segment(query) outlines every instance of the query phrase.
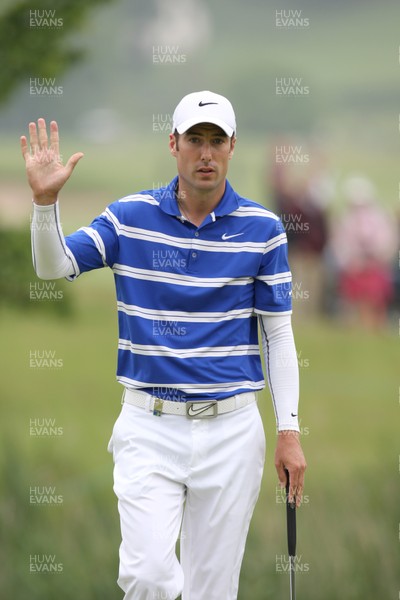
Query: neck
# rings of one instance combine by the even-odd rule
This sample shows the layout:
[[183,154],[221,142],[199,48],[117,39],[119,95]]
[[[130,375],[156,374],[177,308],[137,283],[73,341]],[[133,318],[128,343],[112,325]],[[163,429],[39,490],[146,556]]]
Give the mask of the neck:
[[194,189],[179,177],[177,198],[178,204],[183,215],[196,226],[200,226],[204,220],[218,205],[225,191],[225,180],[216,188],[212,190],[204,190]]

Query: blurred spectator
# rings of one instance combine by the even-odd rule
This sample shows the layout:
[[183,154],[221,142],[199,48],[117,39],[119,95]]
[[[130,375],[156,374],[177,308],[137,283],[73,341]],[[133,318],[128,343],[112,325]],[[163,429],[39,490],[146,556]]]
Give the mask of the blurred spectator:
[[[324,276],[323,253],[328,240],[328,228],[327,207],[332,197],[332,188],[326,174],[315,161],[312,170],[309,165],[301,166],[302,178],[295,178],[293,174],[294,168],[290,161],[291,157],[299,162],[299,157],[308,157],[308,153],[299,154],[298,149],[304,147],[281,143],[276,145],[270,184],[275,210],[281,219],[287,233],[288,241],[289,261],[293,277],[293,293],[294,315],[300,318],[314,316],[321,312],[322,308],[324,285]],[[284,163],[277,160],[280,155],[287,157]]]
[[364,177],[354,176],[346,180],[344,187],[344,192],[347,203],[346,213],[333,225],[332,232],[331,248],[338,274],[338,290],[341,310],[344,317],[371,329],[379,329],[386,323],[389,304],[393,295],[393,283],[391,273],[391,267],[396,249],[396,229],[389,217],[377,203],[375,190],[371,182]]
[[392,265],[392,275],[393,287],[394,287],[392,300],[390,308],[390,311],[395,319],[399,319],[400,305],[400,210],[398,207],[395,214],[395,219],[397,234],[397,244],[396,253],[393,258]]

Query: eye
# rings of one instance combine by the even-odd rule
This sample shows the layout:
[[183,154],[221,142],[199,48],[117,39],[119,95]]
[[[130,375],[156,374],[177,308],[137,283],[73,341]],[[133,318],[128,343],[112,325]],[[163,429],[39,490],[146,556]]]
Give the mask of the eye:
[[224,144],[225,140],[225,138],[215,138],[214,137],[213,142],[216,145],[220,145]]
[[188,141],[195,144],[199,142],[200,141],[198,137],[194,136],[190,136],[192,137],[189,137]]

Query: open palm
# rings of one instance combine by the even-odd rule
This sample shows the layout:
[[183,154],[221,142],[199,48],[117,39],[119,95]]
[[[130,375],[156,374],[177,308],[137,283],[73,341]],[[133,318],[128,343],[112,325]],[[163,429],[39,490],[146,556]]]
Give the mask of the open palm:
[[56,202],[58,193],[70,176],[74,168],[83,155],[82,153],[76,153],[71,156],[64,166],[59,151],[59,142],[58,125],[54,120],[50,124],[50,144],[49,146],[45,120],[41,118],[38,121],[38,128],[34,122],[29,123],[30,148],[29,149],[27,137],[21,135],[21,149],[23,157],[25,161],[28,180],[34,196],[34,200],[37,204],[44,205],[48,205]]

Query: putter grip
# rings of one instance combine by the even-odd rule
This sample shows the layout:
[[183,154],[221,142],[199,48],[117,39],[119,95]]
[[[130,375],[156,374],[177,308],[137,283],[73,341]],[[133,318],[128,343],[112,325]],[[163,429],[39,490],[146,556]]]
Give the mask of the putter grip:
[[287,526],[287,530],[288,552],[289,556],[296,556],[296,507],[295,503],[289,503],[289,474],[287,471],[286,497]]

